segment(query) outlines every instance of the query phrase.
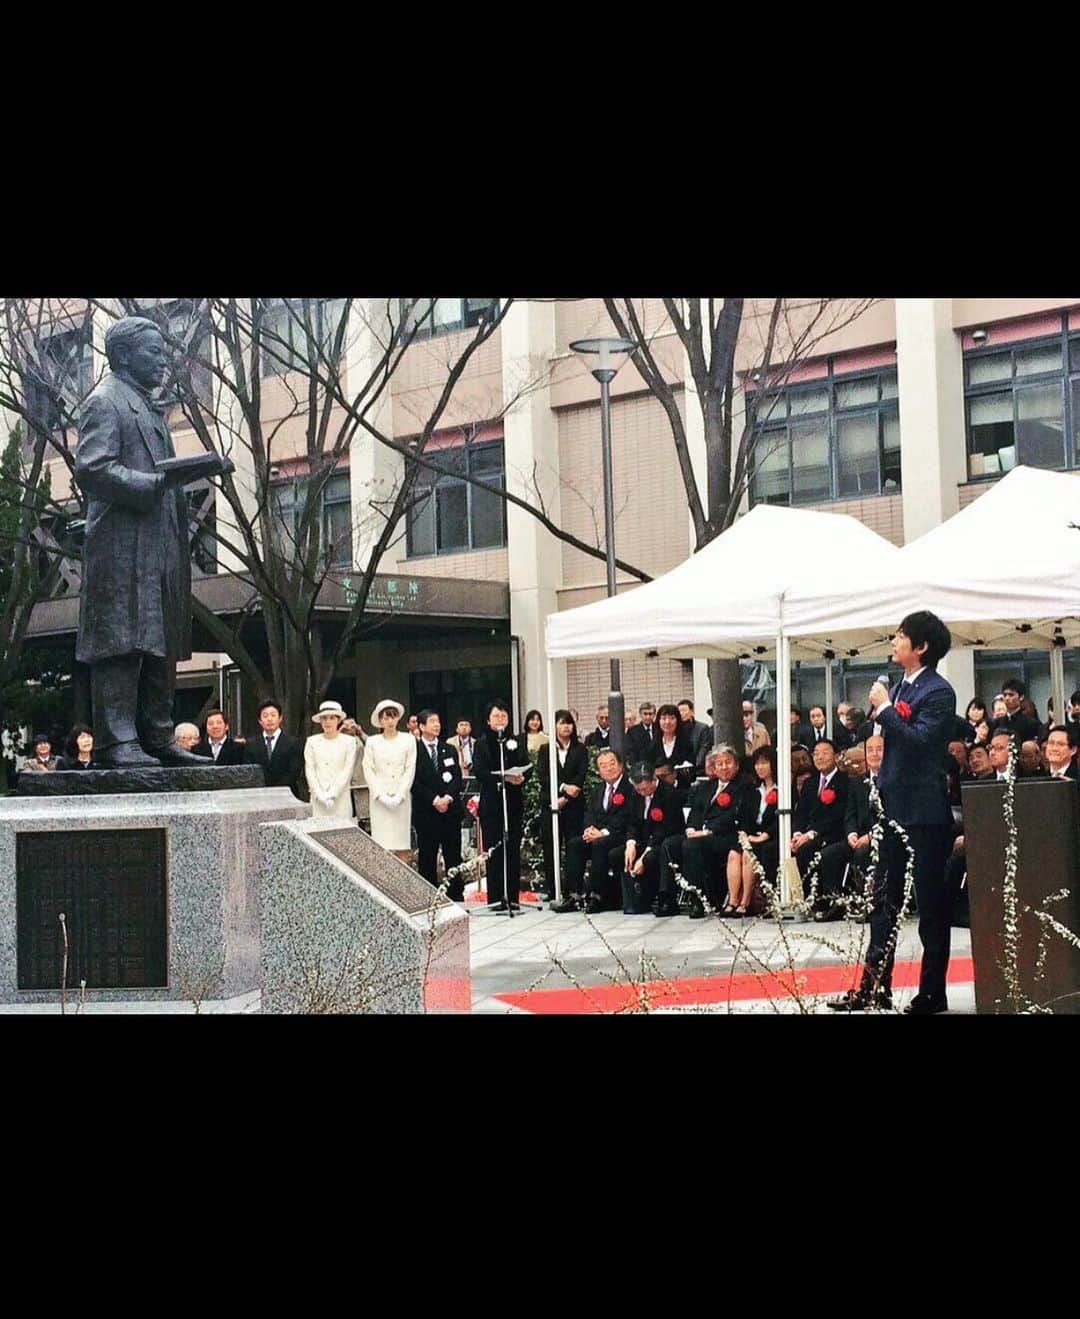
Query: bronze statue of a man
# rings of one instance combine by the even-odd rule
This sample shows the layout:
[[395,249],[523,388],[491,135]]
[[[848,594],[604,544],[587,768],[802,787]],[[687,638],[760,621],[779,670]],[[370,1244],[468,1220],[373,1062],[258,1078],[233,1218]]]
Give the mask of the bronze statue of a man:
[[111,325],[104,340],[110,371],[81,407],[74,477],[88,498],[76,659],[89,665],[96,760],[109,767],[140,767],[164,764],[206,763],[174,743],[172,706],[177,661],[191,656],[191,586],[188,515],[182,484],[233,470],[230,460],[214,454],[182,471],[160,471],[158,464],[176,456],[162,408],[150,399],[163,380],[169,362],[164,339],[153,320],[128,316]]

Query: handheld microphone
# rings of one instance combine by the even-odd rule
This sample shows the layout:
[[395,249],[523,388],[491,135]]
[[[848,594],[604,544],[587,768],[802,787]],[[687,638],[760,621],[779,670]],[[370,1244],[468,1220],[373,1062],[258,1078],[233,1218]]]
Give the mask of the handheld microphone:
[[501,742],[505,739],[506,729],[501,727],[496,730],[497,732],[497,739]]

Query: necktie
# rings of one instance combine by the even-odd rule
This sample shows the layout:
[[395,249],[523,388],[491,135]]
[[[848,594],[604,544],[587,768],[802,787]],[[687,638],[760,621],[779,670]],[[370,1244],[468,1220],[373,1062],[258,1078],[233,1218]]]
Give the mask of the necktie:
[[727,790],[727,785],[722,783],[718,787],[718,789],[714,801],[717,801],[720,795],[724,794]]
[[216,761],[218,757],[221,747],[221,743],[212,743],[211,746],[213,759]]
[[270,735],[266,735],[265,740],[266,744],[267,756],[268,762],[272,756],[273,740]]
[[437,744],[432,743],[429,747],[430,754],[433,767],[437,770],[438,768],[438,759]]
[[826,788],[826,780],[823,775],[819,782],[819,799]]
[[612,793],[611,785],[609,783],[605,789],[603,808],[605,812],[609,809],[611,795]]

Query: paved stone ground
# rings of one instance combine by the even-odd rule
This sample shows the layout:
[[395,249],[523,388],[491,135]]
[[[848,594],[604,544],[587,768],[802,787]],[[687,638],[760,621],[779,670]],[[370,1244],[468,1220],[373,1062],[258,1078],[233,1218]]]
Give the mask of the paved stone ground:
[[[734,943],[741,936],[751,950],[773,967],[782,968],[786,963],[776,922],[764,920],[721,921],[716,917],[694,922],[685,917],[625,916],[617,912],[602,913],[588,920],[578,913],[557,915],[548,908],[516,916],[490,916],[470,904],[470,923],[473,1013],[511,1013],[528,1010],[502,1001],[497,995],[532,990],[546,990],[611,984],[613,976],[623,983],[642,978],[642,949],[647,960],[645,979],[709,977],[723,983],[733,974],[747,976],[761,967]],[[868,927],[840,921],[825,924],[785,922],[783,929],[799,968],[839,966],[857,961],[868,937]],[[750,1012],[800,1011],[793,998],[782,993],[772,998],[745,998],[738,1002],[714,1004],[707,1010]],[[968,981],[948,984],[950,1013],[974,1013],[974,986]],[[921,953],[915,920],[903,926],[896,961],[918,961]],[[969,930],[953,928],[952,957],[960,960],[971,956]],[[901,1008],[916,993],[914,987],[895,990],[894,1003]],[[813,1009],[834,1017],[823,1004],[830,992],[811,997]],[[569,976],[554,964],[553,956],[560,960]],[[824,939],[841,946],[839,950],[826,946]]]

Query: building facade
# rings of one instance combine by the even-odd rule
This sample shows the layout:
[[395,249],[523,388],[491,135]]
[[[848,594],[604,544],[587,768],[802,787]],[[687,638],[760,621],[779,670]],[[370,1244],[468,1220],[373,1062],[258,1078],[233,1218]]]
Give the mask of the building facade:
[[[583,734],[609,686],[606,660],[561,662],[549,693],[542,632],[547,614],[593,601],[605,593],[605,561],[559,541],[527,511],[476,488],[465,476],[497,483],[580,540],[604,550],[599,388],[570,341],[615,332],[601,300],[515,301],[500,326],[470,359],[426,452],[440,470],[423,474],[402,532],[383,556],[372,615],[330,694],[364,717],[381,696],[435,706],[451,725],[462,715],[475,719],[484,699],[499,692],[513,696],[515,715],[564,703],[578,711]],[[755,378],[765,305],[748,303],[737,358],[734,433],[752,423],[759,441],[742,508],[763,501],[850,513],[899,546],[929,530],[975,498],[1017,462],[1069,471],[1080,467],[1080,299],[879,299],[802,355],[781,389],[763,392]],[[627,360],[611,384],[617,554],[653,577],[668,571],[693,552],[693,536],[668,416]],[[400,480],[403,459],[358,428],[323,494],[320,516],[333,570],[327,589],[327,620],[344,605],[378,528],[377,508]],[[376,424],[402,443],[418,435],[454,359],[489,299],[441,299],[416,311],[420,329],[374,411]],[[286,517],[307,478],[304,425],[287,359],[269,363],[261,382],[267,418],[279,421],[273,468],[274,496]],[[1022,674],[1042,716],[1050,686],[1046,653],[964,652],[945,661],[962,703],[977,690],[989,698],[1009,673]],[[644,299],[638,311],[678,403],[698,476],[705,472],[702,424],[682,348],[659,299]],[[656,659],[623,663],[627,707],[694,696],[701,714],[710,703],[703,664]],[[183,666],[180,714],[190,718],[209,700],[223,696],[242,725],[252,705],[227,654],[207,648]],[[357,380],[377,354],[386,305],[356,302],[347,332],[347,375]],[[229,588],[228,555],[195,536],[196,591],[225,612],[239,607]],[[78,580],[36,611],[30,636],[58,636],[74,630]],[[836,662],[835,696],[860,703],[881,662]],[[804,706],[824,696],[823,668],[803,663],[795,678],[795,701]],[[228,521],[228,508],[211,488],[191,494],[200,518]],[[100,368],[106,317],[95,314],[83,370]],[[172,419],[177,453],[197,452],[200,441],[179,417]],[[1065,653],[1067,692],[1080,685],[1080,664],[1072,651]],[[633,590],[634,578],[620,572],[619,590]]]

